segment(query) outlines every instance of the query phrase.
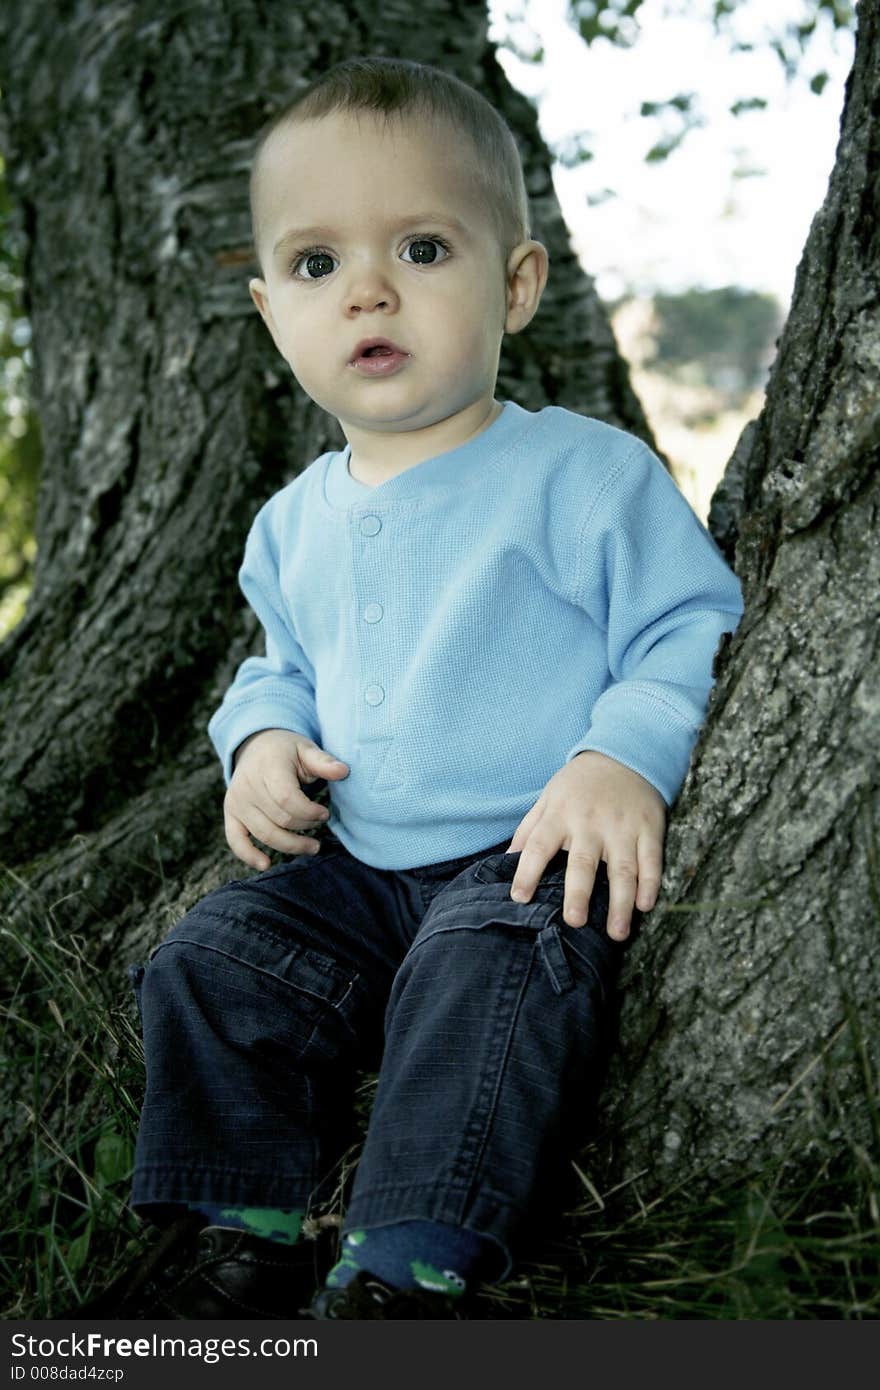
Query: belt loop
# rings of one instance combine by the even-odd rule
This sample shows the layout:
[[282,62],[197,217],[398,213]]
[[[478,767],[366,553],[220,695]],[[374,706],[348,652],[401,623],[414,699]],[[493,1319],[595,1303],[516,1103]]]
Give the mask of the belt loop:
[[558,926],[551,923],[539,933],[538,942],[544,964],[549,975],[554,992],[560,995],[573,987],[575,982],[565,954]]

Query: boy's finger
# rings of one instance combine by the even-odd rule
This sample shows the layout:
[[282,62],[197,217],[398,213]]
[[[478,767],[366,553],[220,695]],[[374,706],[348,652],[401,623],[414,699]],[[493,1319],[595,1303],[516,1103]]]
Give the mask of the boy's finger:
[[631,917],[636,895],[637,875],[637,865],[635,859],[609,856],[608,863],[608,874],[610,894],[607,930],[609,936],[617,940],[624,940],[629,934]]
[[273,797],[266,786],[265,813],[270,822],[284,829],[290,830],[302,828],[306,825],[326,821],[329,817],[329,809],[317,802],[311,801],[301,789],[295,788],[286,796],[279,800],[277,796]]
[[251,792],[251,803],[255,809],[261,809],[270,821],[282,828],[293,829],[305,824],[328,819],[329,811],[319,803],[309,799],[294,777],[273,774],[261,779],[261,783],[255,786]]
[[338,779],[349,771],[348,765],[334,755],[320,748],[316,745],[301,745],[299,747],[299,758],[306,771],[314,774],[314,779],[320,777]]
[[520,902],[529,902],[546,865],[558,850],[560,844],[545,836],[541,838],[536,831],[529,838],[527,843],[521,853],[518,866],[511,884],[511,899]]
[[320,843],[316,840],[310,839],[300,834],[295,834],[275,824],[258,808],[254,806],[248,809],[248,819],[245,825],[250,834],[262,843],[282,852],[291,854],[314,853],[320,849]]
[[541,817],[543,808],[537,802],[520,822],[515,831],[510,843],[504,853],[508,854],[521,851],[527,841],[531,831]]
[[599,861],[599,851],[587,848],[580,848],[569,851],[564,887],[563,919],[571,927],[583,927],[587,921],[589,905]]
[[254,869],[262,871],[270,867],[270,862],[267,856],[257,849],[252,843],[243,823],[227,811],[224,818],[225,822],[225,835],[230,849],[237,858]]
[[654,839],[647,841],[643,838],[638,843],[638,890],[636,905],[641,912],[650,911],[656,903],[659,893],[662,875],[662,849]]

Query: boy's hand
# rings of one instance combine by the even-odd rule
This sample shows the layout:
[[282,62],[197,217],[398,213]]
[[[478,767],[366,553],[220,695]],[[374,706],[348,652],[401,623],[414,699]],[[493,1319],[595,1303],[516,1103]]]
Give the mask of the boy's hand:
[[520,822],[506,853],[522,851],[511,889],[511,898],[528,903],[547,863],[561,848],[568,851],[563,910],[564,922],[573,927],[584,926],[599,860],[607,862],[610,894],[607,930],[610,937],[621,940],[628,936],[633,905],[646,912],[654,906],[660,887],[666,806],[659,792],[637,773],[601,753],[590,751],[577,755],[550,779],[535,805]]
[[225,832],[228,845],[237,858],[255,869],[264,870],[270,867],[270,859],[253,845],[250,836],[273,848],[290,854],[317,853],[321,842],[292,832],[314,827],[328,818],[327,809],[307,798],[300,786],[318,779],[339,780],[349,775],[348,766],[324,751],[306,736],[283,730],[271,729],[258,732],[244,741],[235,753],[234,770],[224,801]]

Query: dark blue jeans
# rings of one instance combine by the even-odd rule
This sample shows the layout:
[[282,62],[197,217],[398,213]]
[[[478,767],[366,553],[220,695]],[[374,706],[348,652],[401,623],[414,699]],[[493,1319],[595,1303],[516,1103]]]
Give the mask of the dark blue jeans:
[[132,975],[141,1008],[148,1081],[138,1139],[132,1201],[137,1208],[201,1200],[239,1205],[305,1208],[352,1138],[352,1106],[359,1070],[379,1071],[378,1087],[344,1225],[347,1230],[416,1219],[453,1223],[495,1240],[506,1264],[538,1191],[556,1180],[591,1111],[604,1060],[609,1008],[623,948],[604,933],[609,898],[605,865],[600,866],[586,927],[573,929],[561,921],[566,852],[550,861],[530,904],[515,904],[508,894],[519,856],[497,847],[471,856],[404,871],[374,869],[359,862],[330,834],[316,856],[304,856],[206,895]]

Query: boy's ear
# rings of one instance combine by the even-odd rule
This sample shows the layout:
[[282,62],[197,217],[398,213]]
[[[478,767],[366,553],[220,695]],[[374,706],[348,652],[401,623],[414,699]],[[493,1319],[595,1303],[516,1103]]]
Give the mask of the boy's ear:
[[269,304],[268,291],[264,280],[257,278],[252,278],[249,282],[249,292],[260,314],[267,326],[280,352],[281,348],[276,327]]
[[507,264],[507,316],[505,322],[505,333],[517,333],[527,326],[537,310],[549,274],[549,255],[543,244],[533,239],[529,239],[518,244],[510,254]]

